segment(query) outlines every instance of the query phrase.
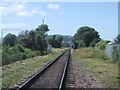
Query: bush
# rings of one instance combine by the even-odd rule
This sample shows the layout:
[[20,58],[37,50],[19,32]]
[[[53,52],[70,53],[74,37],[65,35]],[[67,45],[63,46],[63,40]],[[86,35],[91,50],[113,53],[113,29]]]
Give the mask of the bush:
[[19,45],[16,45],[12,47],[7,46],[3,46],[2,55],[2,65],[6,65],[12,63],[16,61],[23,60],[27,58],[31,58],[35,56],[40,55],[40,52],[38,51],[33,51],[30,49],[25,48],[18,44]]
[[25,52],[25,54],[27,58],[30,58],[36,56],[36,55],[35,51],[30,50],[32,49],[27,49],[26,47]]
[[16,47],[17,51],[24,52],[25,52],[24,48],[20,45],[18,44]]
[[20,51],[20,60],[23,60],[27,58],[25,54],[26,53],[21,53]]
[[101,40],[96,44],[97,48],[97,49],[102,50],[106,49],[105,48],[105,45],[111,41],[103,40]]

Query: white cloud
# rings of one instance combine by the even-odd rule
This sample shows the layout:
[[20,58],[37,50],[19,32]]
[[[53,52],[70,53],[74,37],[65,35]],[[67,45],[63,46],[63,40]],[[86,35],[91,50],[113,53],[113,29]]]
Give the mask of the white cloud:
[[2,15],[7,15],[11,13],[14,13],[19,16],[29,16],[34,14],[38,14],[42,16],[46,16],[49,14],[45,12],[44,11],[32,8],[31,8],[29,11],[27,6],[26,3],[11,3],[13,4],[6,5],[2,4],[4,5],[0,5],[0,13],[2,13]]
[[31,15],[31,13],[26,11],[23,11],[15,13],[19,16],[27,16]]
[[52,9],[56,10],[60,8],[60,6],[59,5],[50,3],[49,5],[48,3],[48,8],[51,9]]
[[49,14],[45,12],[38,10],[34,9],[31,11],[23,11],[17,12],[17,15],[20,16],[28,16],[36,14],[38,14],[42,16],[48,16]]
[[20,4],[16,3],[11,3],[7,4],[9,3],[3,3],[5,4],[1,4],[0,7],[0,13],[3,15],[7,15],[11,13],[15,13],[21,11],[25,9],[25,6],[24,5],[19,3]]
[[23,4],[19,4],[17,5],[14,6],[18,9],[16,10],[22,10],[26,8]]

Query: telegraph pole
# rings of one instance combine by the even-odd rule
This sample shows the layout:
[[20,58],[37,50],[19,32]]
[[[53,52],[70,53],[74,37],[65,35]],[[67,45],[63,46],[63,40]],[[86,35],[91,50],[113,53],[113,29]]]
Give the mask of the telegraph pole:
[[1,29],[1,41],[3,44],[3,29]]
[[42,19],[42,24],[44,24],[44,19]]

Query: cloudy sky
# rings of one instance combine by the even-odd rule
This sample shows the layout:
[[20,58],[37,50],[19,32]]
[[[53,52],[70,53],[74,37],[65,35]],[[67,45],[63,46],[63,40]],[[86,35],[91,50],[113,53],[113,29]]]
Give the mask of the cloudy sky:
[[0,21],[2,21],[0,24],[0,28],[8,29],[3,31],[5,36],[8,33],[13,33],[17,35],[23,30],[29,30],[34,29],[39,26],[42,22],[42,19],[44,19],[45,23],[48,24],[50,31],[49,30],[48,34],[55,34],[70,35],[74,35],[79,27],[84,26],[89,26],[93,28],[97,31],[98,31],[102,39],[112,40],[117,36],[118,30],[118,3],[116,2],[8,2],[10,3],[6,2],[4,3],[0,3],[0,17],[1,15]]

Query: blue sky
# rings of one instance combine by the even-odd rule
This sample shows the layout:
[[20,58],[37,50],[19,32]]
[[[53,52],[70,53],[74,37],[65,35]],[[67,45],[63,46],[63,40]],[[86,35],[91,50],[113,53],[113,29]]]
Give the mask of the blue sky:
[[0,13],[2,13],[2,23],[0,23],[0,26],[1,24],[3,28],[8,29],[20,29],[18,30],[4,30],[4,35],[5,35],[10,32],[11,33],[17,34],[24,30],[28,29],[29,30],[34,29],[39,26],[42,22],[42,19],[44,19],[45,23],[48,24],[50,31],[49,30],[48,34],[53,34],[72,35],[72,36],[75,34],[79,27],[84,26],[89,26],[93,28],[97,31],[99,32],[101,38],[108,40],[112,40],[117,36],[118,32],[118,3],[116,2],[28,2],[16,3],[11,2],[7,3],[0,3]]

